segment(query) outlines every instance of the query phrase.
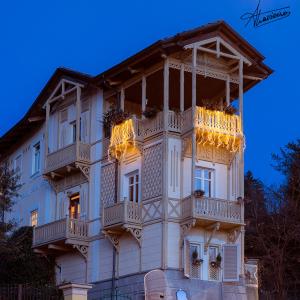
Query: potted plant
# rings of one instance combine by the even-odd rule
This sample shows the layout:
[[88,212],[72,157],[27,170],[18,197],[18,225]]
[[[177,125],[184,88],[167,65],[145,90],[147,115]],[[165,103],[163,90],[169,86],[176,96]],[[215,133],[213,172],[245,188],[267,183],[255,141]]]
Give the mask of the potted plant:
[[221,266],[221,264],[222,258],[220,254],[220,253],[216,256],[215,260],[211,261],[210,262],[211,267],[216,268],[222,267]]
[[204,196],[205,192],[203,190],[199,189],[198,189],[194,191],[194,194],[195,198],[202,198]]
[[237,199],[237,203],[241,205],[244,201],[245,200],[241,197],[238,197]]
[[192,264],[195,266],[200,266],[201,264],[202,262],[203,264],[203,259],[199,258],[198,255],[198,251],[196,250],[194,250],[192,254]]
[[130,118],[130,114],[126,112],[119,108],[115,108],[114,106],[111,106],[109,110],[103,115],[103,126],[105,131],[105,135],[108,136],[110,135],[110,131],[112,126],[120,124],[124,121]]
[[155,117],[156,117],[157,113],[158,113],[158,109],[155,107],[146,107],[146,108],[143,112],[143,116],[147,118],[151,119]]

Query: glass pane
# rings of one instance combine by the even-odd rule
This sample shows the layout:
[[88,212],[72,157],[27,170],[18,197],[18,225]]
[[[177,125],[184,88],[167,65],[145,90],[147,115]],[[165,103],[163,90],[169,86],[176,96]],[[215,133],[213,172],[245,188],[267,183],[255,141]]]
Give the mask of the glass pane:
[[195,190],[201,190],[202,189],[201,184],[201,179],[197,178],[195,178]]
[[215,261],[216,259],[217,254],[215,253],[217,252],[216,249],[217,251],[216,247],[209,247],[209,260],[211,261]]
[[204,170],[204,178],[207,179],[211,179],[211,171],[207,170]]
[[139,198],[139,191],[138,184],[136,184],[135,187],[135,201],[138,202]]
[[204,186],[205,196],[210,197],[211,197],[211,182],[206,180],[204,182]]
[[179,290],[176,292],[176,296],[177,300],[188,300],[186,292],[183,290]]
[[134,195],[134,191],[132,190],[134,190],[134,186],[133,185],[129,187],[129,201],[133,201],[134,199],[133,200]]
[[129,183],[131,186],[134,182],[134,177],[132,176],[130,177],[129,178]]
[[196,169],[195,172],[195,177],[199,177],[200,179],[201,175],[201,171],[203,170],[199,169]]
[[136,182],[139,182],[139,175],[137,173],[136,178]]

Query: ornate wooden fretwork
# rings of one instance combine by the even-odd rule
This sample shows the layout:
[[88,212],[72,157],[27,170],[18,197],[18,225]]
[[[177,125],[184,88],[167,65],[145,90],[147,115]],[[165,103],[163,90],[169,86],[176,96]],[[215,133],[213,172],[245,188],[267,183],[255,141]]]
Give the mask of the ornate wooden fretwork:
[[192,219],[185,222],[180,225],[181,232],[180,237],[180,246],[183,247],[183,243],[184,239],[190,230],[194,227],[196,223],[196,219]]
[[90,166],[86,164],[80,163],[77,162],[76,165],[77,169],[78,167],[82,173],[87,179],[89,182],[90,176]]
[[75,249],[77,249],[84,258],[86,261],[88,257],[88,246],[86,245],[82,245],[74,244],[73,247]]
[[119,240],[120,238],[120,234],[112,231],[107,230],[103,230],[102,232],[105,236],[111,243],[117,252],[119,252],[119,248],[120,244]]
[[237,240],[241,232],[241,228],[239,227],[237,228],[235,228],[231,230],[227,233],[227,238],[228,242],[233,243],[235,243]]
[[220,222],[215,222],[215,223],[205,228],[205,239],[204,252],[207,253],[208,248],[211,241],[217,230],[218,231],[220,227]]
[[142,230],[141,228],[134,227],[126,225],[122,226],[125,228],[127,232],[128,232],[134,237],[137,242],[140,248],[141,246]]

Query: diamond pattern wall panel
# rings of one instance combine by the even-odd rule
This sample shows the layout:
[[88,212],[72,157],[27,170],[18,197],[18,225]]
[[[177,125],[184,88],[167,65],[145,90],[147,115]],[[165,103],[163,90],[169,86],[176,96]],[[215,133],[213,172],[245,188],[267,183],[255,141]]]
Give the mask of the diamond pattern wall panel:
[[102,167],[101,178],[101,200],[104,205],[105,206],[109,205],[113,203],[114,203],[115,193],[115,164],[113,163]]
[[143,171],[142,169],[143,174],[142,179],[143,177],[142,188],[142,199],[144,200],[153,198],[162,195],[162,156],[162,144],[160,143],[144,149],[144,154]]

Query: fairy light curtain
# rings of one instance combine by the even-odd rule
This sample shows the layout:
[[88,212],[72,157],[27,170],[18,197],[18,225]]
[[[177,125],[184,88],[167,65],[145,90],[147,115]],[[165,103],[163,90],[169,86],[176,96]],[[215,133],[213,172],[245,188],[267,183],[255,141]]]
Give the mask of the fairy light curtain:
[[241,121],[239,116],[235,115],[230,115],[225,113],[221,111],[209,110],[202,107],[197,107],[196,112],[195,120],[196,124],[196,135],[197,143],[204,145],[207,144],[212,145],[216,147],[222,147],[226,149],[231,152],[237,152],[243,144],[243,134],[241,128]]
[[122,159],[126,154],[132,147],[135,147],[135,135],[133,121],[132,119],[129,119],[118,125],[115,125],[112,129],[112,135],[111,133],[110,143],[108,151],[109,157],[113,157],[117,159]]

